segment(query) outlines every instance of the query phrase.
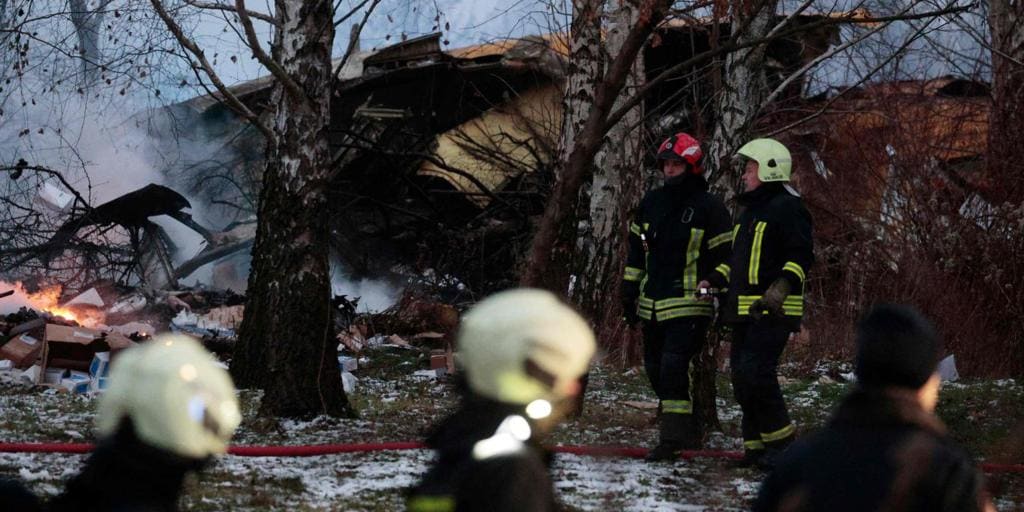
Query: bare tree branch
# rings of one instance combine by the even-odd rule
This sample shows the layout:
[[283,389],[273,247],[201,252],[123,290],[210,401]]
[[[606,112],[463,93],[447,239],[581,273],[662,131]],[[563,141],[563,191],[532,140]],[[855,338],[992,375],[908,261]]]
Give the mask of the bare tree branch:
[[633,108],[640,104],[649,93],[656,87],[681,71],[687,68],[721,55],[745,48],[759,45],[794,35],[812,29],[829,26],[851,24],[866,24],[883,23],[930,18],[955,13],[965,12],[973,8],[974,4],[963,6],[951,6],[943,9],[908,15],[901,15],[865,18],[855,18],[851,16],[825,17],[819,20],[776,33],[770,37],[748,41],[740,44],[732,40],[714,49],[703,52],[667,68],[655,77],[649,80],[616,110],[607,117],[606,126],[612,126],[618,122]]
[[185,35],[181,27],[167,12],[161,0],[150,0],[157,13],[182,47],[183,47],[197,58],[202,68],[230,108],[237,112],[258,129],[269,142],[275,140],[275,134],[259,118],[256,114],[243,103],[239,99],[221,80],[207,59],[203,50],[192,40]]
[[[216,10],[237,13],[237,8],[229,5],[211,2],[202,2],[194,0],[183,0],[186,4],[200,9],[209,10]],[[280,23],[273,17],[267,14],[255,11],[246,11],[245,15],[262,21],[277,27]]]
[[[334,26],[337,27],[343,23],[356,13],[356,12],[371,0],[363,0],[360,4],[354,7],[344,16],[334,22]],[[376,4],[379,3],[379,0],[374,0],[374,6],[371,6],[370,11],[372,11]],[[365,22],[365,16],[364,18],[364,24]]]
[[[360,23],[355,28],[355,34],[350,35],[350,41],[345,53],[336,69],[334,79],[336,83],[340,78],[341,73],[353,52],[361,34],[362,30],[371,14],[380,2],[382,0],[373,0],[373,4],[369,8],[364,15]],[[364,0],[361,4],[354,9],[347,15],[342,20],[346,19],[360,7],[366,4],[368,0]]]
[[265,53],[260,44],[251,20],[246,13],[244,0],[235,0],[236,10],[243,28],[249,46],[257,60],[267,68],[295,100],[305,104],[310,100],[303,90],[281,66],[278,62]]

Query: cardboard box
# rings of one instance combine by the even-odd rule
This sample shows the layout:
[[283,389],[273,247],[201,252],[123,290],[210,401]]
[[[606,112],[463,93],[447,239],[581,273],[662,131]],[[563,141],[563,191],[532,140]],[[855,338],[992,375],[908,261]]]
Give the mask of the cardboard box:
[[107,388],[109,379],[106,377],[97,377],[90,380],[89,387],[89,392],[94,393],[99,393],[105,391]]
[[34,384],[39,382],[39,376],[41,371],[41,367],[37,365],[34,365],[29,368],[25,370],[19,375],[19,379],[26,381],[26,382]]
[[8,340],[4,345],[0,346],[0,359],[6,359],[11,361],[14,367],[22,369],[27,368],[33,365],[39,357],[43,348],[43,344],[41,341],[27,333],[22,333]]
[[431,369],[436,370],[439,376],[446,373],[451,374],[455,373],[455,367],[453,353],[449,351],[439,349],[431,351],[430,359]]
[[83,394],[88,392],[89,390],[91,379],[87,373],[75,371],[70,371],[67,376],[60,381],[60,387],[77,394]]
[[68,374],[68,370],[63,368],[48,368],[43,370],[39,375],[42,384],[49,384],[60,385],[62,381]]
[[46,324],[44,341],[41,359],[41,365],[44,371],[48,366],[54,366],[82,371],[88,371],[96,352],[110,352],[113,359],[120,350],[136,345],[135,343],[123,335],[115,333],[106,333],[93,329],[52,324]]
[[93,378],[104,378],[108,376],[109,372],[110,356],[110,352],[96,352],[94,355],[89,367],[89,376]]
[[349,357],[345,356],[338,356],[339,367],[340,367],[342,371],[350,372],[354,371],[358,369],[358,363],[356,358]]

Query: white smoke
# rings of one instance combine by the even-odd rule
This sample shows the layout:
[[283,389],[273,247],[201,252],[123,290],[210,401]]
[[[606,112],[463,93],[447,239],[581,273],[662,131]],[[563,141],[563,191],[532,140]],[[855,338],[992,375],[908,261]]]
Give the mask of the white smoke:
[[368,312],[378,312],[386,310],[396,303],[400,297],[402,290],[385,280],[376,280],[364,278],[353,278],[348,270],[334,258],[331,267],[331,275],[332,291],[334,295],[345,295],[350,299],[359,298],[357,311],[361,313]]

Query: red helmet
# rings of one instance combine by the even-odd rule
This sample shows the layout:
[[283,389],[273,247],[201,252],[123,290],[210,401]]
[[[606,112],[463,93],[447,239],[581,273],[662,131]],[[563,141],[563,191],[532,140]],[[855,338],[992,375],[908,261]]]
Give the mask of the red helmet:
[[680,132],[666,139],[659,147],[657,155],[657,160],[674,160],[686,162],[690,172],[698,176],[703,174],[704,170],[701,164],[703,152],[698,141],[693,137],[686,133]]

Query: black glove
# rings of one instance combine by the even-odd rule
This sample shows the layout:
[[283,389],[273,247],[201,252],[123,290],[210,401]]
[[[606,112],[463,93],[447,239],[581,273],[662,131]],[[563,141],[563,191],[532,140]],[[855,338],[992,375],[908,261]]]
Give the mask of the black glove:
[[755,320],[761,320],[765,311],[771,316],[780,318],[784,316],[783,304],[790,291],[790,282],[784,278],[779,278],[771,284],[761,298],[754,301],[749,308],[749,314]]

